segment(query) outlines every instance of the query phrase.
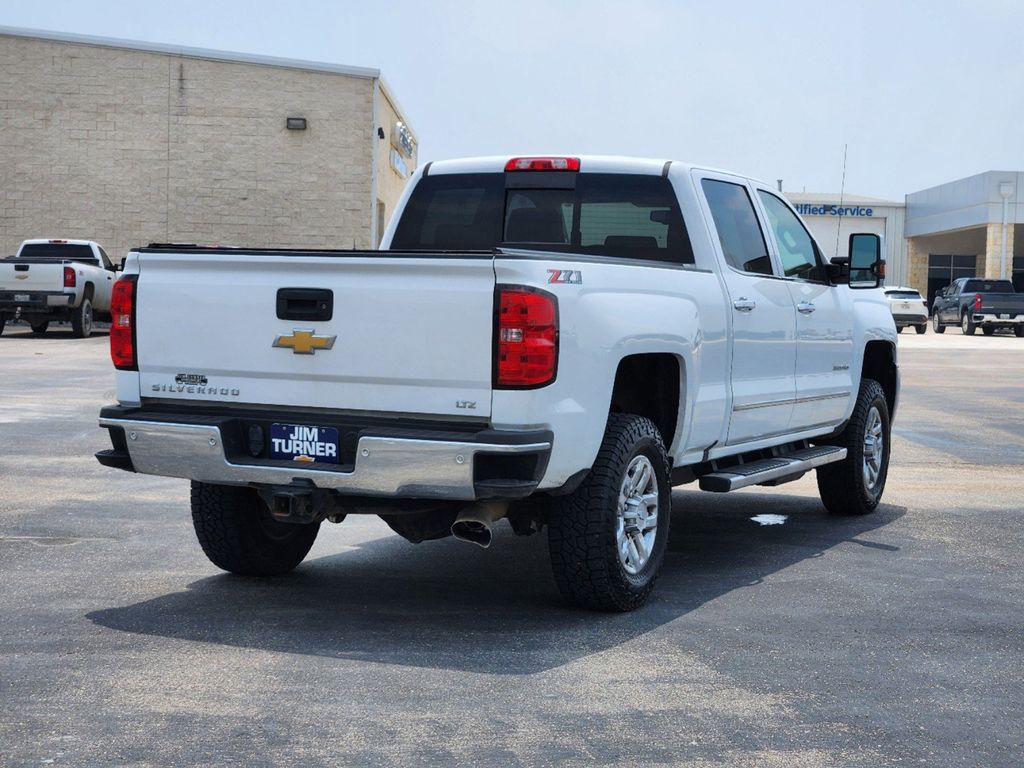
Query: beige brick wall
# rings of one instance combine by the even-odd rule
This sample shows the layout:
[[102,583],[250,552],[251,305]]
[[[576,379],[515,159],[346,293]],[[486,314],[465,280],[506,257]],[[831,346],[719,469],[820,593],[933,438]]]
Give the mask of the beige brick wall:
[[908,287],[917,289],[923,296],[927,296],[928,264],[929,249],[923,239],[911,237],[907,239],[908,252],[907,273],[906,283]]
[[[378,223],[378,232],[382,235],[408,182],[408,177],[403,178],[391,165],[392,131],[395,123],[403,119],[383,88],[379,92],[378,111],[378,121],[384,132],[385,138],[377,141],[377,197],[384,205],[384,220]],[[416,170],[418,158],[414,155],[411,159],[403,156],[410,175]]]
[[[78,237],[98,240],[116,260],[132,246],[163,240],[211,242],[272,247],[371,247],[373,207],[372,154],[376,142],[373,117],[374,79],[346,75],[14,37],[0,36],[0,255],[12,253],[22,239],[33,237]],[[307,131],[287,131],[284,120],[289,114],[307,118]]]
[[1002,258],[1002,247],[1003,229],[1001,223],[990,223],[987,227],[985,252],[983,263],[979,258],[979,275],[989,278],[1009,278],[1012,271],[1012,260],[1014,252],[1014,224],[1006,226],[1007,237],[1005,265]]

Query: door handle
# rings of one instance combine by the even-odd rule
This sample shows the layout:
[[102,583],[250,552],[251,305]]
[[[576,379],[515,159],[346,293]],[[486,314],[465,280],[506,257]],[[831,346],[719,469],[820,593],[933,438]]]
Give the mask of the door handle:
[[756,306],[756,302],[745,297],[741,297],[733,301],[734,309],[741,312],[751,312]]
[[810,314],[814,312],[816,308],[814,304],[811,302],[804,301],[797,304],[797,309],[800,313],[805,314]]

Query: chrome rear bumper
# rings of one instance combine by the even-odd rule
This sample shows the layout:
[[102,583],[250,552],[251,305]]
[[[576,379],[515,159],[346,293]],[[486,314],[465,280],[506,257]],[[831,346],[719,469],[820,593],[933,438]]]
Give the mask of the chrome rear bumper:
[[[472,500],[484,497],[499,497],[505,487],[512,498],[527,495],[537,486],[551,449],[551,438],[527,442],[515,441],[501,442],[445,440],[364,435],[358,439],[353,465],[341,466],[277,462],[246,463],[242,458],[226,456],[221,430],[217,425],[100,417],[99,425],[112,431],[123,430],[123,451],[117,447],[121,439],[114,439],[115,450],[96,454],[101,463],[146,474],[182,478],[218,484],[286,486],[305,481],[312,482],[317,488],[330,489],[349,495],[426,499]],[[504,479],[500,476],[487,478],[474,473],[477,455],[517,457],[537,456],[534,478]]]

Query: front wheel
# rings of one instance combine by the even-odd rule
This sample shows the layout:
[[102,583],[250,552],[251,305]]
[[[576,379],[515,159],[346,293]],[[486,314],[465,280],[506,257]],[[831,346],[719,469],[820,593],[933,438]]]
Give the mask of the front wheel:
[[845,429],[831,442],[847,449],[847,456],[843,461],[825,465],[817,469],[817,482],[821,499],[828,510],[836,514],[861,515],[874,511],[878,506],[886,482],[890,451],[890,416],[883,389],[879,383],[866,378],[861,384],[853,414]]
[[923,323],[915,326],[916,333],[919,335],[924,335],[927,331],[927,323]]
[[263,576],[277,576],[290,572],[305,558],[316,539],[321,523],[301,524],[286,523],[275,520],[255,489],[244,487],[193,482],[191,486],[191,508],[194,528],[201,547],[211,562],[223,570],[242,575]]
[[72,310],[72,329],[74,338],[86,338],[90,336],[92,328],[93,318],[92,304],[90,299],[86,296],[82,301],[78,308]]
[[962,316],[961,321],[961,327],[963,335],[974,335],[976,328],[976,326],[971,317],[969,312],[965,312]]
[[946,329],[944,325],[941,323],[938,312],[934,312],[932,322],[934,332],[940,334],[944,333]]
[[567,600],[580,606],[605,611],[627,611],[640,607],[647,601],[662,566],[668,538],[671,510],[671,493],[667,455],[660,432],[649,419],[635,415],[611,414],[597,458],[586,479],[573,494],[553,500],[548,524],[550,557],[557,586]]
[[47,330],[49,325],[49,321],[44,321],[39,323],[30,325],[31,329],[34,334],[39,335],[45,334]]

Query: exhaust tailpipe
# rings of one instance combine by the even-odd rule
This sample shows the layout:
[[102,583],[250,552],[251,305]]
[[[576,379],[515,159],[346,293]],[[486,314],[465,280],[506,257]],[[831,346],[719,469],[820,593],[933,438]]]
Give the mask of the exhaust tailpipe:
[[483,548],[488,548],[492,540],[492,528],[495,523],[506,515],[508,510],[508,501],[484,501],[472,504],[461,511],[451,527],[451,533],[457,539],[475,544]]

